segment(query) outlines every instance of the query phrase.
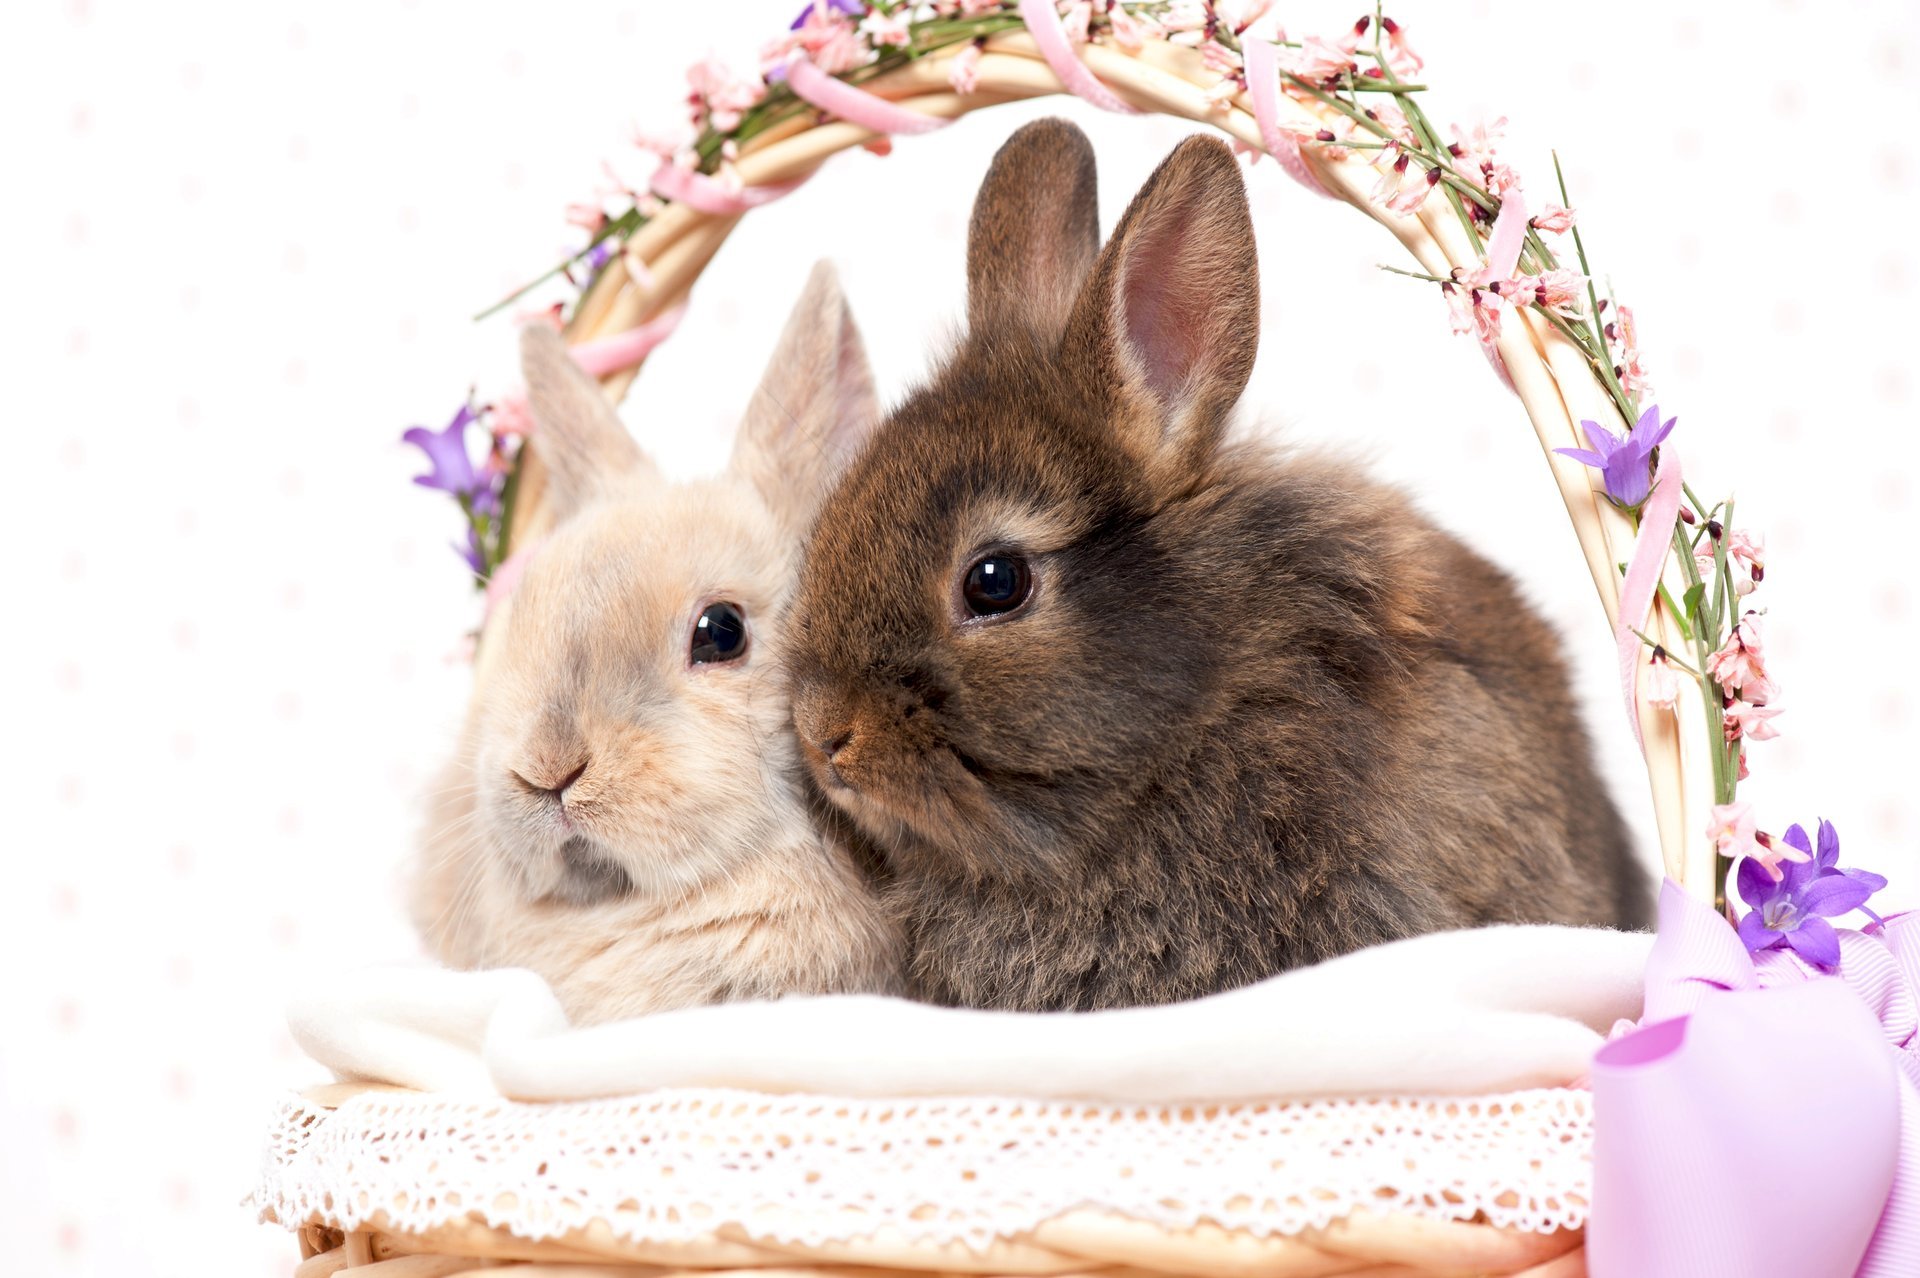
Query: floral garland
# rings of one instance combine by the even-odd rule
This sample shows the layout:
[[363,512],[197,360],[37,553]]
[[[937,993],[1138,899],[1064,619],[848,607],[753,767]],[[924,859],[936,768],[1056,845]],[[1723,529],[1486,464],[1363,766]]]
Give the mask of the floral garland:
[[[765,46],[757,76],[742,77],[710,57],[688,69],[688,126],[675,136],[639,135],[589,199],[569,205],[566,218],[589,237],[579,251],[484,313],[490,315],[556,278],[574,285],[576,302],[617,256],[636,280],[647,280],[647,264],[626,250],[629,240],[673,202],[733,201],[743,207],[782,195],[793,186],[747,188],[734,166],[743,144],[789,121],[819,116],[822,84],[856,86],[933,54],[947,55],[947,79],[957,94],[974,92],[981,59],[993,37],[1019,32],[1137,53],[1150,39],[1194,49],[1215,79],[1206,96],[1219,107],[1277,81],[1281,93],[1318,109],[1319,126],[1263,125],[1269,153],[1298,181],[1319,186],[1299,156],[1308,147],[1336,157],[1365,153],[1378,173],[1371,200],[1403,216],[1441,199],[1485,256],[1480,268],[1443,275],[1383,267],[1439,287],[1455,334],[1475,336],[1503,381],[1507,374],[1495,347],[1506,314],[1525,311],[1539,317],[1577,349],[1614,411],[1609,422],[1582,420],[1589,448],[1554,450],[1597,470],[1606,495],[1637,527],[1663,499],[1685,588],[1677,600],[1663,583],[1656,590],[1682,641],[1678,651],[1637,630],[1647,668],[1638,693],[1651,706],[1677,712],[1682,676],[1701,692],[1712,769],[1716,904],[1737,861],[1737,888],[1751,910],[1740,921],[1740,936],[1754,952],[1785,946],[1824,969],[1840,961],[1831,918],[1863,908],[1885,879],[1838,866],[1838,833],[1823,820],[1815,842],[1796,824],[1777,837],[1763,830],[1738,789],[1749,773],[1750,746],[1778,736],[1778,688],[1769,668],[1761,612],[1749,605],[1765,578],[1763,538],[1735,525],[1732,498],[1707,503],[1677,478],[1665,485],[1660,449],[1677,424],[1655,405],[1632,310],[1601,293],[1555,157],[1557,199],[1529,216],[1520,178],[1501,151],[1506,119],[1449,128],[1447,141],[1422,106],[1424,64],[1403,26],[1376,9],[1337,35],[1293,38],[1278,30],[1256,32],[1272,0],[809,0],[786,32]],[[530,424],[520,400],[477,406],[469,396],[442,431],[413,427],[404,438],[424,450],[432,469],[415,482],[454,495],[468,525],[461,553],[481,588],[507,561],[518,461]],[[1110,109],[1131,110],[1085,73],[1073,89]],[[559,325],[571,308],[558,302],[540,315]],[[466,442],[477,431],[486,443],[477,465]],[[892,146],[884,135],[867,148],[884,155]],[[664,331],[628,345],[643,353]],[[1235,142],[1255,162],[1263,151]]]

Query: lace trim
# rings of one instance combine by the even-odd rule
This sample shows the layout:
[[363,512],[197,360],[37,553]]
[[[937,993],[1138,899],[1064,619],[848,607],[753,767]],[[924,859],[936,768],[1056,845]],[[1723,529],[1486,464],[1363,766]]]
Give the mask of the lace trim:
[[1208,1222],[1262,1236],[1300,1234],[1361,1208],[1454,1220],[1483,1216],[1496,1225],[1538,1232],[1584,1226],[1590,1197],[1591,1103],[1584,1091],[1538,1090],[1470,1099],[1337,1100],[1214,1107],[1144,1107],[986,1099],[893,1102],[781,1096],[701,1088],[582,1103],[479,1102],[400,1093],[363,1093],[333,1111],[293,1098],[276,1113],[253,1203],[264,1221],[357,1228],[381,1211],[392,1226],[412,1233],[474,1217],[533,1241],[554,1237],[598,1219],[631,1242],[692,1243],[730,1224],[754,1238],[807,1247],[865,1238],[886,1226],[915,1242],[985,1247],[992,1239],[1017,1237],[1066,1211],[1090,1205],[1173,1230]]

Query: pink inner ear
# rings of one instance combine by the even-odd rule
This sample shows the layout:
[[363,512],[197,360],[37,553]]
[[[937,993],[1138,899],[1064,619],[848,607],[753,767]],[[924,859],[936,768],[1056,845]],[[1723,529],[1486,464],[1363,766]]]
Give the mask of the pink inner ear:
[[1184,208],[1157,217],[1129,247],[1120,282],[1126,340],[1150,391],[1170,407],[1177,404],[1217,337],[1218,314],[1215,300],[1204,286],[1197,263],[1188,259]]

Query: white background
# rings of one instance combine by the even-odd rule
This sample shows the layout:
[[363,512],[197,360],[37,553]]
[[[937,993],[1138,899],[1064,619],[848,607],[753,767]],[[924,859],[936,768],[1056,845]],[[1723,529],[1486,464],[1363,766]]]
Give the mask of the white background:
[[[471,380],[486,394],[511,385],[509,324],[466,317],[574,242],[559,216],[636,123],[677,124],[683,66],[711,47],[743,66],[799,3],[54,3],[0,6],[0,275],[6,471],[0,499],[6,657],[0,724],[0,1268],[17,1274],[287,1274],[294,1244],[240,1211],[262,1118],[278,1089],[311,1080],[278,1019],[289,983],[332,965],[415,954],[395,896],[428,776],[451,744],[468,677],[451,655],[477,610],[452,553],[452,506],[414,487],[400,429],[445,421]],[[1915,470],[1915,158],[1903,143],[1920,104],[1920,13],[1907,3],[1543,6],[1519,0],[1410,4],[1397,13],[1427,56],[1439,120],[1512,115],[1515,158],[1543,197],[1557,145],[1600,266],[1639,314],[1655,382],[1696,488],[1738,492],[1741,522],[1765,530],[1785,739],[1759,746],[1751,795],[1767,828],[1832,816],[1852,862],[1888,872],[1897,903],[1920,903],[1911,759]],[[1373,269],[1397,250],[1352,210],[1311,199],[1264,165],[1254,175],[1267,323],[1253,405],[1293,437],[1362,449],[1446,521],[1513,570],[1567,636],[1617,791],[1646,829],[1644,791],[1611,685],[1602,620],[1523,417],[1423,287]],[[960,310],[963,220],[987,156],[1017,122],[1056,109],[1086,123],[1100,151],[1107,222],[1185,127],[1050,103],[984,113],[882,159],[857,153],[745,224],[701,285],[691,317],[641,379],[625,413],[641,440],[681,471],[714,462],[812,258],[836,257],[889,394],[913,379]],[[1286,12],[1295,32],[1337,31],[1359,6],[1310,0]]]

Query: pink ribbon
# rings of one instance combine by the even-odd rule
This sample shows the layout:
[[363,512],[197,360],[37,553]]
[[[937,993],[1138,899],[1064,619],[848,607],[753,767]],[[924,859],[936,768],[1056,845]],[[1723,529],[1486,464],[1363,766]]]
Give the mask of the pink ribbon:
[[953,121],[905,108],[858,87],[837,79],[803,56],[788,65],[787,83],[796,95],[817,108],[851,123],[884,135],[929,133],[949,126]]
[[1617,657],[1627,712],[1636,742],[1644,749],[1638,707],[1637,679],[1643,645],[1635,630],[1644,628],[1671,545],[1683,490],[1680,465],[1672,447],[1662,447],[1649,498],[1642,507],[1640,529],[1622,587],[1616,626]]
[[662,163],[649,180],[650,189],[658,196],[686,204],[700,212],[718,216],[738,215],[783,197],[799,187],[805,179],[749,187],[736,191],[710,176],[679,166],[669,160]]
[[[1478,276],[1483,284],[1510,280],[1517,268],[1528,224],[1528,215],[1524,199],[1519,188],[1508,189],[1490,232],[1484,265]],[[1481,343],[1483,354],[1505,388],[1517,395],[1517,390],[1494,340],[1483,336]]]
[[1503,282],[1511,279],[1518,266],[1528,226],[1528,213],[1523,195],[1517,187],[1510,187],[1502,199],[1501,207],[1489,234],[1485,264],[1486,280]]
[[602,378],[638,365],[660,344],[672,335],[687,310],[682,303],[627,331],[569,347],[569,354],[581,368],[595,378]]
[[1920,1267],[1920,914],[1896,915],[1863,931],[1840,930],[1841,960],[1837,975],[1822,972],[1784,948],[1751,955],[1724,919],[1669,880],[1661,890],[1659,935],[1649,960],[1643,1027],[1604,1046],[1595,1058],[1594,1200],[1586,1241],[1593,1278],[1910,1278]]
[[[595,378],[602,378],[638,365],[662,342],[673,333],[687,309],[683,303],[630,330],[607,337],[569,347],[569,354],[581,368]],[[516,391],[500,396],[492,408],[492,424],[495,434],[529,436],[534,433],[535,427],[524,391]],[[504,563],[495,575],[505,572],[508,565]]]
[[1042,57],[1068,91],[1102,110],[1123,114],[1138,114],[1137,110],[1116,95],[1095,77],[1077,57],[1062,21],[1055,0],[1021,0],[1018,11]]
[[1325,198],[1337,198],[1321,182],[1304,160],[1300,140],[1278,125],[1278,109],[1280,96],[1277,46],[1263,39],[1247,38],[1243,40],[1243,53],[1249,93],[1263,144],[1280,168],[1301,185]]

